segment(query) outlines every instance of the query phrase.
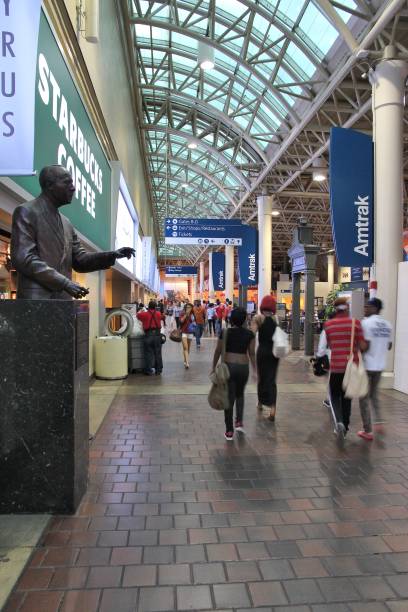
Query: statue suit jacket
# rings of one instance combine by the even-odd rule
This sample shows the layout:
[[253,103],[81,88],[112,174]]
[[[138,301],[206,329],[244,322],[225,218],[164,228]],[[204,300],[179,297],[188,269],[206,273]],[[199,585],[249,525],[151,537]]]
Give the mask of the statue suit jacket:
[[108,268],[116,262],[114,252],[94,253],[88,253],[82,246],[71,223],[60,215],[55,206],[43,196],[37,198],[16,208],[13,215],[11,245],[11,260],[18,274],[17,298],[28,299],[71,299],[70,295],[63,290],[71,276],[72,268],[79,272],[90,272]]

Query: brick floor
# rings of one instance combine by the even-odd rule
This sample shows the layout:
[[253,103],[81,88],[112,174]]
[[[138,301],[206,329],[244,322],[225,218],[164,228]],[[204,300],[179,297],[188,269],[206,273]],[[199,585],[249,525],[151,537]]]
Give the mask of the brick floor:
[[256,412],[253,387],[248,388],[245,417],[246,436],[237,437],[232,444],[224,441],[222,415],[212,412],[206,402],[207,374],[214,341],[205,339],[200,354],[193,347],[190,371],[183,370],[178,346],[166,344],[164,377],[133,376],[124,382],[90,449],[90,484],[75,517],[54,517],[5,608],[5,612],[164,612],[190,610],[229,612],[408,612],[408,437],[407,402],[404,397],[388,391],[380,394],[389,422],[385,439],[367,443],[354,434],[360,427],[358,406],[353,407],[352,428],[343,451],[338,449],[332,436],[330,419],[321,402],[325,393],[320,381],[314,380],[305,361],[280,364],[278,417],[274,425]]

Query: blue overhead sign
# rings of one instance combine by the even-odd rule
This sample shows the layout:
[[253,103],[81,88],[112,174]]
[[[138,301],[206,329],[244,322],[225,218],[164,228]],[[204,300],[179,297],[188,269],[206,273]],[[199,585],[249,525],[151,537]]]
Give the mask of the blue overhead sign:
[[225,254],[221,252],[213,252],[211,260],[212,262],[212,274],[214,290],[217,291],[221,291],[225,290]]
[[190,276],[197,275],[197,267],[191,266],[166,266],[165,268],[165,272],[166,276]]
[[166,218],[165,225],[165,244],[189,244],[205,246],[212,246],[227,245],[238,246],[242,245],[241,232],[242,223],[238,219],[202,219],[180,218]]
[[374,160],[373,143],[371,137],[353,130],[335,127],[330,130],[330,196],[331,218],[333,236],[338,263],[342,266],[353,267],[369,267],[373,262],[374,227],[373,222],[374,190],[373,186],[374,176]]
[[258,232],[255,227],[247,225],[242,225],[241,230],[242,244],[238,250],[238,255],[240,279],[240,283],[245,286],[252,286],[258,284]]

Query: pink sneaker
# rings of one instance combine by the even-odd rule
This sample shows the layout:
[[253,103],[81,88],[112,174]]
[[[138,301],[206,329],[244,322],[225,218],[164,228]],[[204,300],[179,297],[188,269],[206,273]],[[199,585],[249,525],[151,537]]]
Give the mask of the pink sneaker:
[[232,431],[228,431],[224,433],[225,440],[232,441],[234,436],[234,432]]
[[372,433],[366,432],[363,430],[359,431],[358,431],[357,435],[362,438],[367,440],[372,441],[374,436],[373,435]]

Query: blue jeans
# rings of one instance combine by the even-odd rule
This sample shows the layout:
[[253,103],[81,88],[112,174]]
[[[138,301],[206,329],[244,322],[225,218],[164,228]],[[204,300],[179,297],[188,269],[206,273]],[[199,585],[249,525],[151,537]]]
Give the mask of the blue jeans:
[[196,340],[196,345],[199,346],[200,346],[200,341],[203,334],[204,329],[204,325],[202,324],[196,324],[195,336]]
[[218,319],[218,317],[215,322],[215,332],[218,337],[221,332],[222,330],[222,319]]

